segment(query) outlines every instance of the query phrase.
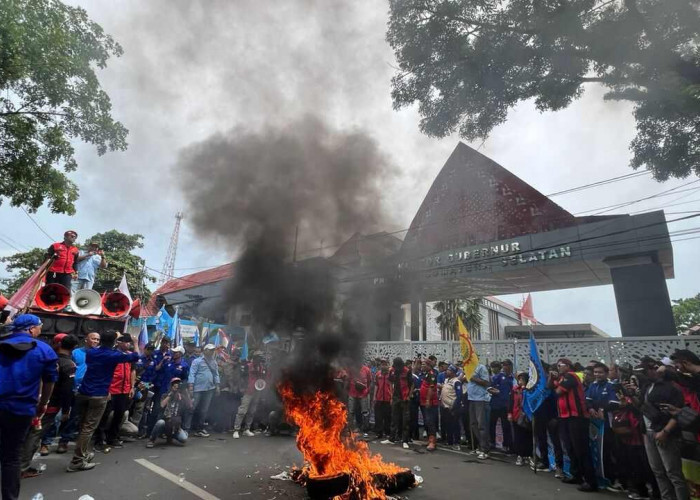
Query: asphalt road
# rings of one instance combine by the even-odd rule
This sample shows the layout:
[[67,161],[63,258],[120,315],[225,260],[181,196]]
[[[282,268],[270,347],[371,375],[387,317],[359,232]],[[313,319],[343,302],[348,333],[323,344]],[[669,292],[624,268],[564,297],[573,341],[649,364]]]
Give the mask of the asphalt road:
[[[45,500],[76,500],[85,494],[97,500],[107,499],[192,500],[243,499],[262,500],[302,499],[306,497],[304,489],[290,481],[273,480],[269,478],[302,461],[292,437],[265,437],[261,435],[251,438],[232,439],[230,434],[213,434],[209,439],[192,438],[184,448],[162,445],[147,450],[143,441],[126,443],[125,448],[105,454],[98,453],[95,460],[99,465],[91,471],[67,474],[64,469],[70,459],[69,454],[61,455],[52,454],[39,460],[47,465],[47,469],[41,477],[24,480],[20,499],[30,500],[39,492]],[[481,462],[471,455],[444,450],[429,454],[418,445],[407,451],[399,447],[372,443],[372,451],[381,453],[385,459],[408,468],[419,467],[424,481],[420,487],[402,493],[401,497],[413,500],[466,498],[479,499],[547,499],[616,498],[623,499],[627,496],[602,493],[595,495],[580,493],[575,487],[562,484],[547,473],[534,474],[528,467],[516,467],[501,458]]]

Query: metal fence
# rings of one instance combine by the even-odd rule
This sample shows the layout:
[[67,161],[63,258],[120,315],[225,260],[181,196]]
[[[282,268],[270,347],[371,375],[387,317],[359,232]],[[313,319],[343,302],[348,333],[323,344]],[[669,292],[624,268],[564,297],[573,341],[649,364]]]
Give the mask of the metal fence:
[[[545,362],[552,363],[563,356],[585,365],[591,360],[599,360],[609,365],[627,363],[634,365],[645,355],[659,359],[672,353],[677,349],[688,349],[700,354],[700,337],[632,337],[541,340],[537,341],[541,359]],[[367,342],[364,355],[367,360],[379,357],[391,359],[398,357],[405,359],[412,359],[420,355],[424,357],[435,355],[439,360],[456,361],[461,359],[461,352],[459,342],[453,341],[434,341],[430,342]],[[481,363],[507,359],[513,360],[515,371],[524,371],[528,368],[529,348],[529,340],[525,339],[492,341],[472,341]]]

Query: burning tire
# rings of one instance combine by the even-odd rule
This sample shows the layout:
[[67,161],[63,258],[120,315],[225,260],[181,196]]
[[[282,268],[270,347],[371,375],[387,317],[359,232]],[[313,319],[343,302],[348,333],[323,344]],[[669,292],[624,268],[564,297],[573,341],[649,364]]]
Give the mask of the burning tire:
[[306,485],[307,493],[312,500],[324,500],[345,494],[349,488],[350,484],[350,476],[347,474],[338,474],[332,476],[310,477],[306,478]]

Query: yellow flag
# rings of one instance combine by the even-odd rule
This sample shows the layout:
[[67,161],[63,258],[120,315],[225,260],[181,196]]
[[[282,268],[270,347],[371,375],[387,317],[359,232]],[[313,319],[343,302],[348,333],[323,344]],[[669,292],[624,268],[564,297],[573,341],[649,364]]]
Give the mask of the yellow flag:
[[458,331],[463,362],[463,368],[467,381],[471,378],[480,361],[471,341],[469,332],[458,315]]

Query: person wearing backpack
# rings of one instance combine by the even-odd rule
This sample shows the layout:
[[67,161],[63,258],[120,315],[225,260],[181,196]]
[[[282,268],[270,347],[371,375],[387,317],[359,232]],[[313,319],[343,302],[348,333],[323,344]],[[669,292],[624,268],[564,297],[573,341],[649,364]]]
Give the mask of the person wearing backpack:
[[0,337],[0,464],[2,471],[0,489],[3,500],[14,500],[19,498],[21,473],[20,456],[23,443],[33,420],[42,418],[46,411],[54,386],[58,378],[58,355],[48,344],[36,340],[42,329],[42,323],[39,317],[31,314],[22,314],[15,319],[8,332]]

